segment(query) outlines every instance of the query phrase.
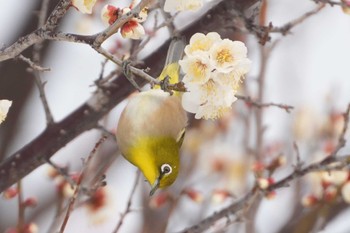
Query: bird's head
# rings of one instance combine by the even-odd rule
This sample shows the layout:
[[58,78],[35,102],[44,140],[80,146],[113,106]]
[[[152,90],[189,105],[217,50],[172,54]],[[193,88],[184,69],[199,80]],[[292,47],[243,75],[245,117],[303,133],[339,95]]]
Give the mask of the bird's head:
[[145,177],[150,184],[152,188],[151,187],[150,195],[154,194],[158,188],[164,188],[169,186],[177,179],[180,164],[179,159],[179,151],[181,144],[179,141],[171,137],[147,137],[149,138],[144,138],[137,143],[137,146],[130,152],[133,154],[135,165],[140,168]]

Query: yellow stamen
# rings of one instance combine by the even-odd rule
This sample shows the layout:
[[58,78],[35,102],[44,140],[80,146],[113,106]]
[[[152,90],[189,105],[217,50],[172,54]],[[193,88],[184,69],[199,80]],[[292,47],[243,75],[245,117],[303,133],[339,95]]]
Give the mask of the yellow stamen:
[[199,81],[206,75],[204,75],[207,68],[207,65],[200,62],[201,61],[196,61],[193,65],[192,64],[191,71],[193,74],[194,81]]
[[233,57],[230,52],[226,49],[223,49],[217,53],[216,59],[218,62],[218,63],[222,64],[226,62],[231,62],[233,61]]

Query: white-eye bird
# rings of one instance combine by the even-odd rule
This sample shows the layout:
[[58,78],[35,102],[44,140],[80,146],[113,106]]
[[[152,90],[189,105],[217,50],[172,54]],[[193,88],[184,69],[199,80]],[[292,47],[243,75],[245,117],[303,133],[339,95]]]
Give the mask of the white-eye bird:
[[[169,93],[159,89],[152,89],[137,94],[130,99],[122,113],[118,124],[116,133],[117,143],[124,158],[139,168],[152,187],[150,194],[151,195],[159,188],[163,188],[172,184],[177,179],[180,164],[179,151],[184,137],[185,129],[187,122],[187,116],[181,104],[181,96],[178,92],[171,96]],[[175,83],[179,81],[179,69],[178,60],[181,59],[185,45],[183,40],[174,39],[169,48],[165,66],[159,78],[161,80],[168,76],[170,83]]]

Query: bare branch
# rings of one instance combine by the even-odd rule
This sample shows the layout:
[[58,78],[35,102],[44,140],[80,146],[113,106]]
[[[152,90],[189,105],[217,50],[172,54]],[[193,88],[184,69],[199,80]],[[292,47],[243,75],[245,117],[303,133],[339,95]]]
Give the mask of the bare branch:
[[271,106],[280,108],[284,110],[288,113],[290,113],[293,108],[294,110],[294,107],[289,105],[277,103],[269,102],[271,103],[263,103],[256,101],[252,100],[251,97],[247,96],[237,95],[235,95],[236,98],[244,101],[249,105],[251,105],[258,108],[273,107]]
[[339,6],[348,7],[348,5],[346,3],[342,2],[335,1],[329,0],[312,0],[313,2],[318,3],[329,4],[331,6],[337,5]]
[[[35,82],[38,88],[39,92],[40,99],[42,103],[44,110],[46,118],[46,124],[48,125],[53,124],[54,120],[46,97],[44,88],[45,84],[45,83],[42,82],[39,72],[34,71],[33,74],[34,74]],[[47,13],[49,1],[47,0],[43,0],[42,3],[40,13],[39,11],[38,27],[42,27],[44,25],[46,17],[47,17]],[[42,41],[41,43],[34,44],[33,51],[33,59],[35,63],[40,63],[41,59],[41,52],[43,45]]]
[[27,58],[20,54],[20,55],[17,57],[21,60],[25,62],[34,70],[43,72],[44,71],[50,71],[51,69],[47,67],[43,67],[39,65],[38,65],[28,58]]
[[294,27],[300,24],[305,21],[309,17],[314,15],[321,11],[324,7],[325,6],[324,4],[320,4],[314,9],[304,14],[288,23],[280,27],[275,27],[271,28],[270,32],[275,32],[281,33],[284,35],[285,35]]

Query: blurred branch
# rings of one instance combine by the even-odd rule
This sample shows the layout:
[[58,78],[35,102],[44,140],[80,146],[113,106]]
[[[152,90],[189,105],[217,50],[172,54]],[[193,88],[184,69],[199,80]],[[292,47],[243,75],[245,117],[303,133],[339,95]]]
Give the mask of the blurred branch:
[[344,7],[349,7],[345,2],[341,2],[328,0],[310,0],[316,3],[330,4],[328,5],[332,6],[336,5]]
[[270,31],[271,32],[277,32],[283,34],[281,35],[286,35],[292,28],[300,24],[305,21],[305,20],[311,16],[316,14],[321,11],[324,7],[325,6],[324,4],[320,4],[314,9],[305,13],[299,17],[284,25],[279,27],[272,27]]
[[113,233],[117,233],[120,229],[123,223],[125,218],[131,211],[131,209],[132,199],[135,193],[138,182],[140,178],[140,170],[137,170],[136,175],[135,181],[130,194],[129,197],[125,211],[122,213],[119,221]]
[[[39,92],[40,99],[42,103],[44,110],[46,118],[46,124],[49,125],[53,123],[54,121],[48,102],[46,97],[44,88],[45,84],[41,79],[40,75],[39,70],[33,70],[33,74],[35,79],[35,82],[38,88]],[[48,12],[48,10],[49,0],[43,0],[39,14],[38,21],[38,27],[42,27],[45,23],[45,19],[46,19]],[[33,61],[38,64],[40,64],[41,58],[41,51],[43,46],[43,42],[34,45],[33,50]]]
[[[298,25],[311,16],[316,14],[321,10],[324,8],[324,4],[320,4],[314,9],[305,13],[299,17],[289,22],[282,26],[274,26],[271,22],[266,26],[264,26],[265,22],[262,24],[257,24],[254,17],[248,17],[241,11],[236,11],[235,10],[234,15],[243,21],[245,29],[252,33],[259,39],[259,43],[263,45],[271,39],[270,34],[271,33],[279,33],[283,35],[284,36],[288,34],[292,28],[293,28]],[[240,28],[236,28],[235,25],[233,27],[236,29],[243,30]]]
[[[309,173],[317,171],[326,171],[339,170],[350,165],[350,155],[339,156],[338,157],[336,153],[345,145],[345,140],[344,135],[348,128],[349,119],[350,115],[350,103],[344,115],[344,123],[343,130],[339,138],[339,142],[336,150],[324,159],[319,162],[313,163],[303,168],[297,168],[289,175],[277,182],[271,185],[265,190],[260,190],[263,192],[260,194],[268,193],[277,189],[284,187],[288,187],[290,182],[296,179],[300,178]],[[255,195],[257,190],[255,188],[249,192],[240,200],[236,202],[206,218],[199,223],[180,232],[183,233],[199,233],[204,231],[208,229],[212,226],[219,220],[224,219],[234,214],[236,214],[243,209],[246,205],[246,203],[250,202]]]
[[248,96],[236,95],[235,96],[237,99],[245,101],[248,106],[253,106],[258,108],[275,107],[280,108],[284,110],[288,113],[290,113],[294,108],[294,107],[289,105],[278,103],[268,102],[270,103],[264,103],[257,101],[252,100],[252,98]]
[[78,196],[80,189],[81,184],[84,177],[88,168],[88,166],[91,160],[96,153],[101,144],[105,141],[106,137],[104,136],[100,138],[100,139],[95,145],[88,157],[84,162],[83,160],[83,166],[77,182],[75,186],[74,187],[74,193],[69,202],[66,213],[63,220],[62,224],[60,228],[59,233],[63,233],[68,222],[70,215],[73,210],[74,206],[74,204]]
[[17,183],[18,199],[18,218],[17,227],[17,231],[20,232],[24,231],[25,219],[25,208],[23,204],[23,189],[22,182],[20,179]]

